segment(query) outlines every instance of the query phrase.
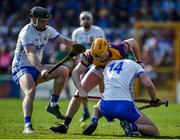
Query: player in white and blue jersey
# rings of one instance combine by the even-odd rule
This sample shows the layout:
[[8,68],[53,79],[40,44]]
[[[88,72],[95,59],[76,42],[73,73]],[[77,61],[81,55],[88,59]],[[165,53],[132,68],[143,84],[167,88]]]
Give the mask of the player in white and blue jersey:
[[[95,25],[93,25],[93,17],[91,12],[87,11],[82,11],[79,17],[81,27],[79,27],[73,31],[72,36],[72,40],[75,42],[82,44],[87,48],[85,49],[90,49],[91,46],[94,39],[102,37],[103,38],[105,38],[105,34],[102,28],[99,27]],[[81,123],[82,122],[89,118],[89,113],[88,109],[87,100],[85,100],[82,102],[83,106],[83,115],[80,119]],[[102,81],[101,83],[98,84],[98,88],[101,94],[104,90],[104,85]],[[81,74],[81,77],[84,77],[85,72],[84,74]],[[78,58],[77,60],[79,60]]]
[[43,65],[41,62],[43,56],[43,52],[48,42],[48,40],[53,39],[59,42],[64,44],[68,47],[72,46],[73,42],[69,39],[61,35],[52,27],[47,25],[49,20],[50,20],[51,16],[50,12],[45,8],[37,6],[37,7],[32,8],[30,12],[30,16],[31,22],[23,27],[19,34],[17,43],[12,64],[12,76],[14,81],[18,84],[25,95],[22,106],[23,106],[24,121],[25,125],[23,133],[32,133],[36,132],[32,129],[31,119],[33,108],[33,102],[36,91],[36,85],[43,82],[50,80],[50,79],[54,79],[53,89],[50,102],[46,110],[54,115],[60,119],[64,119],[64,116],[60,113],[58,104],[57,103],[61,92],[65,84],[69,74],[69,68],[62,66],[55,70],[55,71],[48,75],[48,70],[50,70],[54,65],[49,64]]
[[94,108],[94,115],[92,116],[92,120],[91,124],[87,126],[85,130],[83,132],[84,135],[90,135],[94,132],[96,128],[98,123],[98,119],[102,116],[104,116],[108,121],[112,121],[115,117],[121,121],[121,125],[123,128],[127,136],[133,136],[134,132],[138,132],[142,135],[151,136],[159,136],[159,132],[158,129],[152,121],[137,108],[133,101],[134,96],[133,93],[133,84],[134,80],[138,77],[145,86],[151,99],[151,102],[155,105],[153,106],[157,106],[160,101],[156,96],[155,92],[155,88],[153,84],[146,75],[145,76],[144,70],[140,65],[133,61],[128,59],[125,59],[121,60],[113,60],[108,63],[104,69],[104,80],[105,90],[102,96],[102,98]]
[[79,18],[81,27],[78,28],[73,31],[72,36],[72,40],[79,43],[83,44],[86,48],[86,49],[90,49],[92,43],[95,38],[99,38],[100,37],[105,38],[105,34],[103,30],[100,27],[93,25],[93,19],[92,14],[88,11],[85,11],[81,12],[81,13]]

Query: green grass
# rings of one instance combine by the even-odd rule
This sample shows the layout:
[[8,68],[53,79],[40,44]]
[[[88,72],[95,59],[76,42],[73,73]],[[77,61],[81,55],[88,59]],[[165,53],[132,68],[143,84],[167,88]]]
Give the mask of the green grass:
[[[23,127],[23,117],[22,110],[21,106],[22,100],[8,99],[0,99],[0,138],[15,139],[113,139],[126,138],[122,129],[119,124],[118,120],[112,123],[107,123],[103,117],[99,122],[98,127],[92,136],[85,136],[81,135],[82,131],[80,127],[79,119],[81,115],[81,110],[77,113],[72,122],[69,129],[67,134],[57,134],[50,131],[48,128],[56,122],[60,122],[55,118],[44,110],[49,101],[46,100],[34,100],[34,108],[32,120],[34,129],[36,130],[36,134],[31,134],[27,135],[22,133]],[[161,139],[180,139],[180,105],[175,104],[171,104],[166,108],[163,106],[155,108],[150,108],[142,111],[149,116],[157,125],[160,131]],[[58,102],[62,109],[62,113],[65,114],[68,105],[68,101],[62,101]],[[91,108],[97,102],[92,101],[88,103]]]

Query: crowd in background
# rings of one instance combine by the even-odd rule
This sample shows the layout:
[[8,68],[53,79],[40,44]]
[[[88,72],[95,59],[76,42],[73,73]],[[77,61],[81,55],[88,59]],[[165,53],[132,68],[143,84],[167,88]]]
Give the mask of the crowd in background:
[[[1,0],[0,3],[0,70],[0,74],[6,73],[4,74],[10,73],[11,60],[13,56],[13,51],[14,51],[17,39],[17,36],[21,28],[30,21],[28,16],[29,12],[32,7],[37,5],[46,7],[50,10],[52,14],[52,18],[49,24],[52,26],[64,35],[70,37],[72,32],[75,28],[79,27],[79,16],[80,12],[86,10],[91,11],[94,17],[94,24],[99,26],[103,28],[109,41],[120,41],[126,38],[131,37],[135,37],[135,32],[133,26],[135,22],[140,20],[147,21],[180,21],[180,0],[107,0],[49,0],[44,0],[35,2],[31,0]],[[144,45],[142,46],[143,50],[142,58],[144,62],[148,64],[152,64],[156,66],[163,64],[167,65],[172,62],[173,46],[173,39],[174,35],[173,31],[169,30],[157,31],[148,30],[144,32],[142,40]],[[48,62],[52,59],[51,57],[54,52],[59,51],[59,45],[49,42],[47,49],[45,50],[44,63]],[[156,60],[158,55],[162,57],[162,61]],[[164,57],[168,55],[171,56],[164,59]]]

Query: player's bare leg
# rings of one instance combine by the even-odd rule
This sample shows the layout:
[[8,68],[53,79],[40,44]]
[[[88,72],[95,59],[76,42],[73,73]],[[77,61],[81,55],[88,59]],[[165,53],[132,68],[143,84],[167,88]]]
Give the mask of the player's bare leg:
[[32,77],[30,74],[25,74],[21,76],[19,82],[21,88],[25,96],[24,97],[22,105],[24,117],[25,127],[23,133],[34,133],[34,131],[32,127],[31,121],[31,117],[33,108],[33,102],[36,90],[36,86]]
[[[83,122],[90,117],[88,107],[88,99],[84,100],[86,99],[82,100],[82,103],[83,113],[79,121],[82,122]],[[82,80],[86,73],[84,73],[80,75],[81,80]],[[76,92],[76,94],[77,94],[77,93]]]
[[136,121],[137,127],[138,125],[138,130],[142,135],[147,136],[156,136],[154,137],[159,136],[159,131],[155,124],[144,114],[142,113],[141,117]]
[[[80,122],[82,122],[89,118],[88,103],[88,99],[83,99],[85,100],[82,100],[83,109],[84,113],[80,120]],[[104,83],[102,78],[103,78],[102,74],[100,70],[95,70],[90,69],[90,72],[92,70],[94,74],[94,71],[100,78],[101,76],[101,80],[97,86],[97,88],[101,94],[102,93],[104,92]]]
[[104,81],[102,80],[97,86],[97,88],[101,94],[104,92]]
[[[53,94],[56,95],[60,95],[67,81],[69,74],[69,70],[68,68],[64,66],[61,66],[58,68],[50,74],[49,74],[47,79],[44,79],[40,76],[37,81],[36,83],[38,84],[48,81],[52,79],[54,79],[53,88]],[[49,70],[55,66],[53,65],[45,65],[45,69],[46,68]]]
[[102,116],[99,109],[99,102],[93,107],[93,111],[91,119],[91,123],[84,129],[83,134],[86,135],[90,135],[96,130],[98,123],[99,118],[103,117]]
[[[67,110],[65,120],[63,124],[56,126],[52,126],[50,129],[55,132],[63,133],[67,133],[67,130],[70,123],[75,114],[78,110],[80,107],[82,101],[87,99],[73,97],[70,102]],[[81,82],[84,89],[87,93],[97,85],[102,79],[102,78],[98,76],[98,75],[93,72],[88,72],[82,80]],[[78,91],[76,91],[75,95],[78,95]]]
[[23,110],[24,116],[28,116],[32,114],[33,102],[33,101],[35,94],[36,90],[36,86],[33,79],[32,79],[31,75],[27,74],[23,74],[25,75],[21,76],[20,80],[19,80],[21,88],[25,95],[24,97],[23,104]]
[[[101,82],[102,78],[98,76],[98,75],[93,72],[88,72],[82,80],[81,82],[84,89],[87,93],[91,90],[100,82]],[[67,116],[73,118],[73,117],[78,110],[80,105],[78,102],[81,101],[80,103],[82,102],[86,102],[87,99],[85,98],[86,99],[82,98],[77,98],[73,97],[68,107],[68,109],[66,115]],[[78,95],[78,91],[76,91],[75,95]],[[77,109],[74,108],[75,105]]]
[[[67,81],[69,74],[69,69],[67,67],[61,66],[60,67],[55,70],[55,71],[50,74],[49,75],[47,79],[44,79],[40,76],[38,80],[37,79],[37,83],[41,83],[49,80],[54,79],[52,95],[51,96],[50,102],[46,109],[49,113],[51,113],[56,116],[56,118],[60,119],[64,119],[64,116],[60,113],[58,104],[57,103],[60,95]],[[48,70],[50,69],[54,66],[52,65],[47,65],[45,66]]]
[[129,123],[126,121],[121,121],[121,126],[122,126],[124,130],[126,135],[128,136],[132,136],[137,132],[139,132],[141,135],[146,136],[156,137],[159,136],[159,131],[157,127],[155,125],[146,115],[142,113],[138,120],[134,123]]
[[[33,101],[35,96],[36,90],[36,85],[31,75],[27,73],[21,76],[19,81],[20,85],[20,86],[22,90],[25,95],[23,101],[23,105],[22,103],[24,118],[25,124],[25,128],[23,132],[26,133],[34,133],[34,131],[32,127],[31,120],[32,113],[33,109]],[[42,78],[40,75],[37,81],[37,84],[40,83],[47,81],[51,79],[55,79],[53,87],[53,95],[59,97],[60,94],[63,88],[66,83],[68,77],[69,71],[66,67],[59,67],[54,73],[50,74],[48,78],[46,79],[42,79]],[[56,117],[62,118],[64,117],[60,112],[58,109],[57,102],[54,102],[55,106],[52,108],[56,111],[55,112]],[[53,67],[53,65],[49,65],[45,67],[48,69],[49,69]]]

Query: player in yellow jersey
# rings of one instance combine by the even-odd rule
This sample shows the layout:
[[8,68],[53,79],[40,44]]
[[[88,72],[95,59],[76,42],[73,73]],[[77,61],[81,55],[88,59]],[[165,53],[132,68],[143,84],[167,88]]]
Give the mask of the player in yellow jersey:
[[[91,48],[84,53],[82,59],[72,72],[72,75],[73,81],[78,90],[76,91],[75,95],[77,95],[81,97],[79,98],[73,97],[70,102],[67,110],[65,119],[63,123],[58,125],[52,126],[50,129],[55,132],[63,133],[67,133],[68,128],[71,121],[75,114],[78,110],[81,104],[81,100],[83,102],[87,102],[87,96],[89,91],[94,88],[97,84],[101,82],[103,78],[103,74],[102,74],[104,66],[110,61],[112,60],[119,59],[128,58],[132,57],[135,61],[139,62],[139,51],[140,53],[139,48],[136,42],[133,38],[122,41],[124,42],[118,43],[109,43],[103,38],[98,38],[93,41]],[[93,65],[90,70],[86,73],[82,80],[80,80],[80,75],[86,71],[89,65]],[[132,55],[134,54],[135,56]]]

